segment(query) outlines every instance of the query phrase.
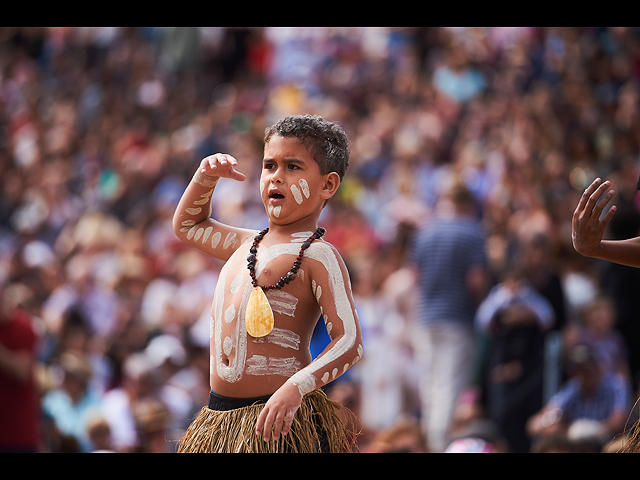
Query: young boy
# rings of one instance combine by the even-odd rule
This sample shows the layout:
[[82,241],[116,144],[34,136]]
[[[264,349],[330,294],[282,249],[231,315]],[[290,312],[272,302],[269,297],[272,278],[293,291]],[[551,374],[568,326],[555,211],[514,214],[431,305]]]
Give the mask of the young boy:
[[[334,247],[320,238],[325,231],[317,226],[323,206],[336,192],[348,166],[349,154],[347,137],[340,127],[321,118],[304,115],[284,118],[266,131],[260,190],[268,218],[269,229],[261,232],[231,227],[211,219],[211,196],[220,177],[244,182],[245,175],[236,170],[237,162],[231,155],[217,154],[204,159],[177,207],[173,223],[177,235],[187,243],[204,252],[226,262],[220,274],[212,306],[210,376],[211,392],[209,405],[191,425],[179,448],[179,452],[306,452],[321,451],[340,452],[350,448],[354,438],[336,414],[337,405],[329,401],[319,389],[345,372],[361,358],[363,352],[361,332],[345,265]],[[309,350],[312,333],[319,317],[325,322],[332,342],[313,362]]]

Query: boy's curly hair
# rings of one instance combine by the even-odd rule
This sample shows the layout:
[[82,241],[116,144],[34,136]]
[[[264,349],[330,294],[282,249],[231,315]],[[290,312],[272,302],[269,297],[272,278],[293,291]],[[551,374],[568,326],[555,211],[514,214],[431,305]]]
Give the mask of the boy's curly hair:
[[319,166],[322,176],[335,171],[342,180],[348,168],[350,155],[349,142],[346,133],[337,123],[328,122],[319,116],[306,115],[295,115],[286,117],[280,120],[274,125],[266,129],[264,139],[265,145],[275,134],[285,137],[296,137],[307,147]]

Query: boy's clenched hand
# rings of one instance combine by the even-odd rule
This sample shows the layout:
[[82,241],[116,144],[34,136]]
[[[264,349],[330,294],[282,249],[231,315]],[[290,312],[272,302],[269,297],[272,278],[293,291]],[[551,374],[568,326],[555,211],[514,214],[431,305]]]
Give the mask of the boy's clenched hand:
[[237,160],[232,155],[217,153],[217,154],[209,156],[203,159],[200,166],[200,172],[208,176],[230,178],[239,181],[244,181],[247,177],[242,173],[234,169],[238,164]]

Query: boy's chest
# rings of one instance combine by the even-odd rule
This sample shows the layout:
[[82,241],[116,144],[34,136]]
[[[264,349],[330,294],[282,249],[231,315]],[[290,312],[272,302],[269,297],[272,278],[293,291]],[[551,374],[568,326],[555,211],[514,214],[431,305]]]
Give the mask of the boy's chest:
[[[302,266],[293,280],[280,289],[268,289],[266,295],[276,320],[276,327],[281,327],[307,330],[307,324],[317,322],[319,308],[312,291],[308,272],[303,261]],[[251,292],[254,287],[249,271],[247,258],[249,254],[248,248],[241,247],[227,262],[221,273],[216,291],[213,314],[231,328],[235,320],[244,321],[244,314]],[[255,265],[257,285],[262,287],[276,284],[283,277],[287,276],[297,258],[295,254],[287,253],[295,249],[285,244],[283,249],[280,245],[273,246],[265,250],[263,255],[258,254],[258,259]]]

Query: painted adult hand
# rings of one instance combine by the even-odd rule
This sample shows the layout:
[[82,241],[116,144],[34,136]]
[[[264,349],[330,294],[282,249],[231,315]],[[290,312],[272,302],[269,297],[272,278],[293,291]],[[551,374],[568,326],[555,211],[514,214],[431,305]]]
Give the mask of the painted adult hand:
[[201,161],[200,169],[201,173],[208,176],[230,178],[238,181],[242,181],[246,180],[246,176],[242,173],[236,170],[238,162],[232,155],[218,153],[207,157]]
[[281,435],[286,436],[289,432],[293,423],[294,415],[301,405],[302,397],[298,387],[287,381],[283,386],[276,391],[273,396],[269,399],[258,418],[256,426],[256,435],[261,436],[265,442],[269,442],[273,430],[273,440],[278,441]]
[[598,178],[586,189],[581,198],[573,215],[572,224],[572,237],[574,247],[578,253],[588,257],[596,257],[602,241],[606,227],[612,219],[616,212],[617,208],[613,205],[606,214],[602,216],[604,209],[615,195],[615,190],[608,190],[611,185],[609,181],[603,182]]

